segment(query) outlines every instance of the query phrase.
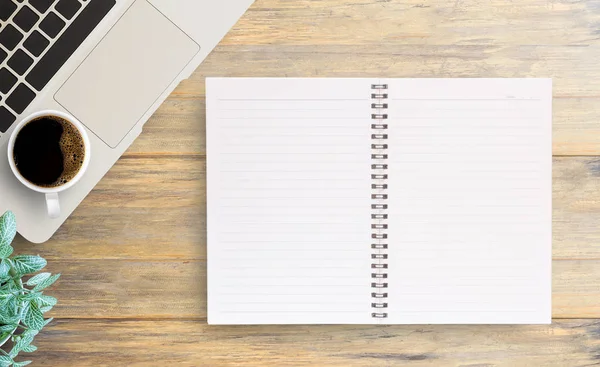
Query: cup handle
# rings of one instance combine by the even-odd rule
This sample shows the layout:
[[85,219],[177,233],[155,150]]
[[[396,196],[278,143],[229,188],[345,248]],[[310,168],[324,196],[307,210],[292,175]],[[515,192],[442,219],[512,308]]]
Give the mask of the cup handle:
[[50,218],[55,219],[59,217],[60,215],[60,209],[59,198],[58,193],[47,193],[46,196],[46,201],[48,214]]

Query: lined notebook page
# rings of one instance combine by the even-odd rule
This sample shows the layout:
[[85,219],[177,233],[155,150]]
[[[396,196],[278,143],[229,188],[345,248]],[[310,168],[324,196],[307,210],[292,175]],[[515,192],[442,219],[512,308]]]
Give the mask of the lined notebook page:
[[389,168],[390,216],[389,323],[549,323],[551,316],[551,132],[551,80],[533,79],[404,79],[389,81]]
[[370,81],[361,79],[216,79],[207,79],[208,227],[208,322],[213,324],[308,323],[371,323],[370,292],[370,117]]

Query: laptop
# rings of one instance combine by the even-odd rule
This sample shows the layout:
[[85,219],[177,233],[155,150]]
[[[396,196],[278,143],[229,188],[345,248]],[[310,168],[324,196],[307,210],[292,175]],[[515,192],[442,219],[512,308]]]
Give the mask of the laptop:
[[[18,232],[29,241],[39,243],[47,241],[139,135],[146,121],[179,83],[193,72],[254,1],[247,0],[208,1],[194,0],[0,0],[0,213],[11,209],[18,217]],[[11,174],[7,157],[7,142],[13,129],[21,119],[37,111],[47,109],[63,111],[76,117],[86,128],[91,141],[92,158],[87,172],[77,185],[61,194],[61,216],[55,220],[48,217],[43,196],[26,188]]]

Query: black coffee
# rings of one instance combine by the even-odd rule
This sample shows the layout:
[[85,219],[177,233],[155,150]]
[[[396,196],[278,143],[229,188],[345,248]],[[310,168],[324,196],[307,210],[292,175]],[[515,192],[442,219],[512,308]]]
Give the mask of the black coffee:
[[50,188],[56,187],[66,184],[76,176],[83,164],[85,156],[85,148],[83,139],[77,128],[69,122],[61,118],[53,116],[44,116],[27,123],[18,134],[15,143],[13,153],[14,161],[18,170],[23,177],[33,184],[41,187]]

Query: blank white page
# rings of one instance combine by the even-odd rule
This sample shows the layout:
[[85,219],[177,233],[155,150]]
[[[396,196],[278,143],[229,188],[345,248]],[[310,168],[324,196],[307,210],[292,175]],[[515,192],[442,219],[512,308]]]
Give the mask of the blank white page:
[[208,224],[208,320],[210,324],[300,324],[371,323],[370,214],[370,91],[371,81],[366,79],[230,79],[212,78],[207,80]]
[[549,323],[551,319],[551,172],[552,166],[551,125],[552,88],[550,79],[388,79],[389,169],[389,289],[388,310],[390,323]]

